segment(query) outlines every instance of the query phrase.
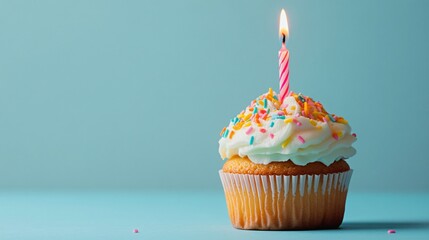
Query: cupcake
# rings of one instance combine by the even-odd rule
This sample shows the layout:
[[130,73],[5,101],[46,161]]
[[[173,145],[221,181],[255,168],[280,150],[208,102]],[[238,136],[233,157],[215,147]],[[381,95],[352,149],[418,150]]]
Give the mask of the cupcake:
[[322,229],[337,228],[341,225],[343,218],[347,193],[352,171],[345,160],[354,155],[357,151],[351,146],[356,139],[356,135],[351,133],[351,129],[347,121],[342,117],[327,112],[321,103],[301,94],[292,93],[280,103],[275,92],[270,90],[251,102],[249,106],[232,119],[228,126],[222,130],[219,145],[219,153],[225,161],[223,168],[219,172],[224,189],[229,216],[233,227],[241,229],[278,230],[307,229]]

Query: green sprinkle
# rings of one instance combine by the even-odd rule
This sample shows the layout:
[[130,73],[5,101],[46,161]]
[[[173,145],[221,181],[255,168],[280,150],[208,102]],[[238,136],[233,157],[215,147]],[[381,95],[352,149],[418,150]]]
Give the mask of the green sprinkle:
[[304,103],[305,102],[305,98],[300,95],[297,97],[301,100],[300,101]]
[[277,96],[273,96],[274,99],[277,100],[278,100],[278,97]]
[[254,141],[254,136],[251,136],[250,140],[249,145],[253,145]]
[[332,122],[336,122],[335,119],[330,115],[332,114],[328,114],[328,116]]
[[255,106],[253,113],[254,114],[256,114],[258,112],[258,108],[256,107]]
[[273,127],[274,126],[274,122],[271,122],[270,127]]
[[267,108],[267,99],[265,97],[264,102],[264,108]]

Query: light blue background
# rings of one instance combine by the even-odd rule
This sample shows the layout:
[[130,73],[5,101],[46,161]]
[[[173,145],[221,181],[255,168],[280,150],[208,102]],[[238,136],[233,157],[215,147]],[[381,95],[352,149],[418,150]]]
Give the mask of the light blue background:
[[207,1],[0,1],[0,188],[221,188],[217,172],[223,164],[217,152],[219,132],[228,121],[254,98],[271,87],[277,88],[278,19],[281,7],[287,10],[290,28],[288,47],[291,53],[291,88],[321,101],[329,111],[346,117],[358,136],[357,155],[348,161],[355,170],[351,188],[355,191],[425,191],[429,189],[429,179],[427,158],[429,105],[428,84],[429,62],[429,1],[383,1],[379,0],[345,1],[229,1],[225,0]]

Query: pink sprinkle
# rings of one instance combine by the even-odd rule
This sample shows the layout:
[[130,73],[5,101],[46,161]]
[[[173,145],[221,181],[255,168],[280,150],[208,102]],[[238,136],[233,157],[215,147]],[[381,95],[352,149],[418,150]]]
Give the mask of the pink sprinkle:
[[356,133],[353,133],[352,136],[356,138],[357,137]]
[[305,115],[305,113],[303,109],[301,113],[303,115]]
[[134,229],[133,232],[135,233],[139,233],[139,230],[138,229]]
[[299,141],[303,144],[305,143],[305,141],[303,137],[301,136],[299,136],[297,137]]
[[267,132],[266,131],[266,129],[262,128],[260,128],[260,132],[263,133]]
[[260,118],[264,119],[266,117],[267,113],[262,114],[264,115],[260,115]]
[[297,126],[301,126],[302,124],[302,123],[295,119],[293,119],[293,121]]
[[299,113],[296,113],[295,117],[299,117],[300,116]]
[[285,103],[284,108],[287,108],[288,106],[288,104],[286,104]]
[[253,127],[249,127],[245,133],[247,134],[245,135],[248,135],[253,131]]
[[332,136],[335,140],[338,140],[339,138],[337,134],[335,133],[333,133]]
[[278,113],[277,111],[277,115],[282,116],[284,115],[284,112],[283,111],[279,111]]
[[272,133],[269,134],[269,135],[272,140],[274,138],[274,134]]
[[390,229],[386,232],[389,234],[393,234],[396,233],[396,230],[392,229]]

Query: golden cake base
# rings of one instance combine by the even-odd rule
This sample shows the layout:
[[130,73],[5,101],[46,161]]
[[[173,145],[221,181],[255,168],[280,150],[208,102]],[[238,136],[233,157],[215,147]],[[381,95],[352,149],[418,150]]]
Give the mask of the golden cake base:
[[230,219],[233,226],[240,229],[277,230],[322,229],[338,228],[341,224],[343,219],[346,199],[348,187],[353,170],[331,174],[287,176],[289,175],[258,175],[226,173],[219,171],[225,193],[227,206]]

